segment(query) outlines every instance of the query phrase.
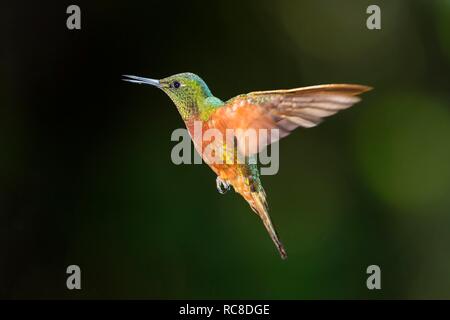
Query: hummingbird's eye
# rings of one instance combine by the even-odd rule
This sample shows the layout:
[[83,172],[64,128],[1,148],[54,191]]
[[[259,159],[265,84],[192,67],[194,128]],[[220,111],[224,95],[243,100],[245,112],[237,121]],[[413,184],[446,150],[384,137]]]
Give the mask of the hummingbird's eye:
[[173,87],[177,89],[178,88],[180,87],[180,82],[176,81],[174,81],[172,85]]

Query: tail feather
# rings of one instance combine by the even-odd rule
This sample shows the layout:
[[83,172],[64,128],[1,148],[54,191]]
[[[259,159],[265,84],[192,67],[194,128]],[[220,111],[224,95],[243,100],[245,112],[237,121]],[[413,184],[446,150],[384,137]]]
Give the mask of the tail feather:
[[258,214],[262,221],[271,238],[278,250],[282,259],[287,259],[287,254],[285,249],[279,238],[277,233],[273,225],[268,212],[268,206],[266,200],[266,196],[264,191],[261,187],[261,191],[257,192],[252,192],[252,198],[249,202],[251,207],[253,211]]

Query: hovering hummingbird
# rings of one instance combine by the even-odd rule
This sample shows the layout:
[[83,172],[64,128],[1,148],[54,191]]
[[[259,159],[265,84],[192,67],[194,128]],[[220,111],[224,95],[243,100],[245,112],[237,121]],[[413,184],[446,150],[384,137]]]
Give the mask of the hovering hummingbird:
[[[204,157],[203,148],[194,138],[194,123],[200,121],[204,130],[211,128],[217,129],[224,134],[226,130],[230,129],[279,130],[279,139],[283,138],[298,127],[310,128],[320,123],[323,118],[334,114],[349,107],[361,100],[357,95],[373,89],[367,86],[354,84],[328,84],[284,90],[258,91],[239,95],[225,102],[214,96],[204,81],[198,76],[192,73],[181,73],[159,80],[128,75],[124,75],[124,81],[140,84],[152,85],[164,91],[171,99],[176,106],[189,132],[197,151]],[[236,161],[221,163],[213,163],[205,161],[217,175],[216,183],[218,191],[222,193],[226,192],[230,186],[246,200],[254,212],[259,216],[283,259],[287,258],[287,253],[277,234],[269,215],[265,192],[261,182],[257,164],[247,161],[243,163]],[[225,157],[236,159],[237,154],[247,159],[275,140],[259,141],[259,147],[251,146],[243,150],[239,148],[240,142],[231,149],[225,145]]]

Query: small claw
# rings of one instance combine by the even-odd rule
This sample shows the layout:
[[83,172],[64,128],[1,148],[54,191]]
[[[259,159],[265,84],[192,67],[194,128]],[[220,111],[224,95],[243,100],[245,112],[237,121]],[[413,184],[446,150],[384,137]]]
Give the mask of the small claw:
[[223,180],[219,177],[217,177],[216,181],[216,185],[217,189],[220,194],[225,194],[230,188],[230,184],[227,182]]

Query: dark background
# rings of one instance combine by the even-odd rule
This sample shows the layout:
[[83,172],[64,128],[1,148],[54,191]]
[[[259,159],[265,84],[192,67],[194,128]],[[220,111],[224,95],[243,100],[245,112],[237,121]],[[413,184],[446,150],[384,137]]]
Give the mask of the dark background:
[[[58,1],[1,2],[0,16],[0,298],[251,298],[255,299],[354,298],[450,298],[450,77],[450,0],[420,1],[280,1]],[[376,87],[354,108],[341,113],[312,130],[299,130],[280,143],[280,170],[277,175],[263,177],[273,218],[290,257],[282,262],[259,220],[240,197],[232,192],[221,197],[216,190],[214,173],[204,165],[173,165],[170,158],[172,131],[184,124],[166,95],[153,88],[120,82],[122,73],[158,78],[189,70],[203,77],[217,97],[224,99],[253,90],[288,88],[334,82],[362,83]],[[72,3],[82,7],[82,30],[72,32],[66,28],[66,7]],[[78,264],[82,271],[82,291],[68,291],[65,286],[67,265]],[[366,268],[373,263],[382,267],[382,291],[366,290]],[[366,7],[372,3],[381,6],[382,30],[373,31],[366,29]]]

